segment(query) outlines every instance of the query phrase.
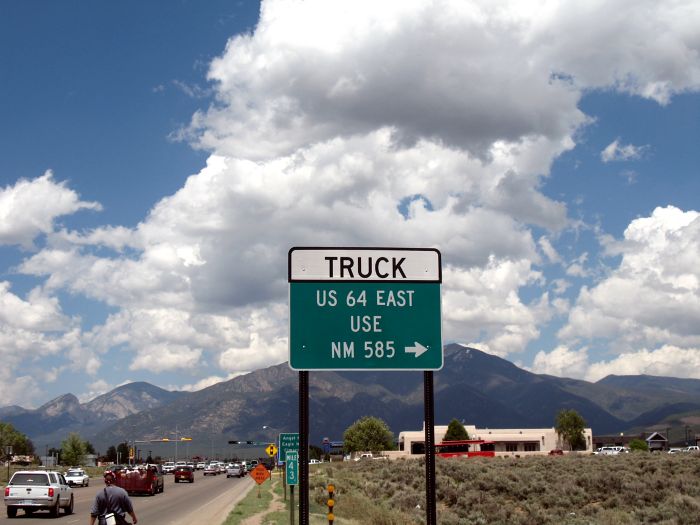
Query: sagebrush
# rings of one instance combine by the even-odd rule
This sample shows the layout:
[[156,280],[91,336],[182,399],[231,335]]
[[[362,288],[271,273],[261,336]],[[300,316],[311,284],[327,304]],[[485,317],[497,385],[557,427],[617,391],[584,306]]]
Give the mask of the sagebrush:
[[[436,469],[438,523],[446,525],[469,524],[631,524],[700,525],[700,454],[679,455],[634,453],[617,456],[600,456],[580,455],[549,457],[495,458],[437,458]],[[311,498],[320,508],[326,501],[325,485],[332,481],[337,489],[335,515],[363,523],[381,525],[425,523],[425,465],[423,460],[407,459],[392,461],[372,461],[332,464],[316,470],[310,481]]]

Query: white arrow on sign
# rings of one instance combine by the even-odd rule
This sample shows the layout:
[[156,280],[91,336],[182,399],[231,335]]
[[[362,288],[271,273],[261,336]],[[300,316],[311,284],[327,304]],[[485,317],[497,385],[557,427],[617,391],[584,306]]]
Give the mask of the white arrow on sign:
[[405,352],[408,353],[412,353],[417,357],[421,356],[423,354],[429,350],[424,346],[417,342],[416,343],[415,341],[414,346],[411,346],[405,347]]

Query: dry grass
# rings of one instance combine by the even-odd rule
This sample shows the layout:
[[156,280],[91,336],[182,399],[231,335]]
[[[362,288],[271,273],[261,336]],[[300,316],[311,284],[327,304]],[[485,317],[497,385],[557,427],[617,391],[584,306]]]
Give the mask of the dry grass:
[[[588,524],[619,525],[630,524],[697,525],[700,521],[700,455],[653,455],[641,453],[616,456],[582,456],[509,458],[436,459],[438,523],[446,525],[471,524],[565,524],[578,525]],[[425,468],[422,459],[334,464],[317,469],[310,481],[310,500],[320,509],[327,499],[326,484],[332,481],[337,486],[335,516],[375,525],[421,524],[425,522]]]

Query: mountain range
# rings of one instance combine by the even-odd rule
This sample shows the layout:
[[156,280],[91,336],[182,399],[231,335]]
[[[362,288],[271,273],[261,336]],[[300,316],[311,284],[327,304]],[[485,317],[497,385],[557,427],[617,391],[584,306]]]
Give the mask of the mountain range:
[[31,438],[38,450],[45,445],[56,447],[60,446],[60,442],[71,432],[76,432],[85,437],[90,437],[100,430],[131,415],[169,403],[182,396],[183,392],[172,392],[144,382],[135,382],[120,386],[85,403],[81,403],[75,395],[69,393],[60,396],[35,409],[26,409],[16,405],[0,408],[0,421],[8,422]]
[[[0,409],[0,420],[11,423],[31,438],[37,446],[58,446],[70,430],[78,432],[99,450],[126,440],[147,440],[189,436],[188,452],[206,454],[226,449],[228,440],[274,441],[279,432],[294,432],[298,427],[298,374],[282,363],[222,382],[196,392],[170,392],[146,383],[129,383],[82,405],[73,394],[63,395],[34,410],[13,406]],[[552,427],[559,409],[576,409],[596,434],[674,429],[680,439],[686,425],[700,430],[700,380],[649,376],[607,376],[596,383],[529,372],[501,358],[473,349],[454,344],[445,347],[444,368],[434,374],[435,424],[446,424],[453,418],[484,428],[531,428]],[[382,418],[397,436],[400,431],[421,429],[424,418],[423,374],[419,372],[313,372],[309,373],[310,443],[320,443],[324,436],[339,441],[345,429],[360,417],[370,415]],[[170,454],[170,449],[155,452],[164,455]]]

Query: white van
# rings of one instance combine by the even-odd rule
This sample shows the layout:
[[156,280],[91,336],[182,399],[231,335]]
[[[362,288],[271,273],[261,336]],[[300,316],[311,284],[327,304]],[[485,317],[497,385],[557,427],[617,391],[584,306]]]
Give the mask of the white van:
[[600,448],[599,455],[618,455],[626,450],[625,449],[625,448],[621,446],[605,446]]

